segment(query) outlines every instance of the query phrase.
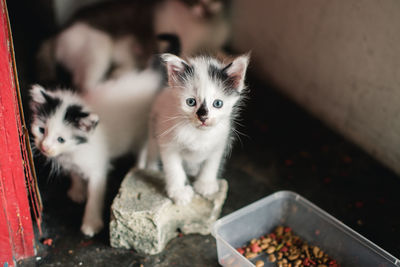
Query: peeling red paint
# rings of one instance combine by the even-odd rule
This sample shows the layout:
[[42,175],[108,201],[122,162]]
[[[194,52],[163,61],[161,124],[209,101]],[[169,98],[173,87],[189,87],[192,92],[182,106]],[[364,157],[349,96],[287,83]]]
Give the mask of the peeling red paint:
[[0,0],[0,108],[0,207],[0,265],[14,266],[16,260],[26,257],[34,255],[34,237],[26,184],[25,178],[30,179],[32,178],[29,164],[25,164],[27,157],[27,153],[23,127],[23,118],[21,113],[21,109],[18,90],[15,81],[15,68],[13,60],[12,48],[12,44],[9,33],[9,27],[7,14],[5,0]]

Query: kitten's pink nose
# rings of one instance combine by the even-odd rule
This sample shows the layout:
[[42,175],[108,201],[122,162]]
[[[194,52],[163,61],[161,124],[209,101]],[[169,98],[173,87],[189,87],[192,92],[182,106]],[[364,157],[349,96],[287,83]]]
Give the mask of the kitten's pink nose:
[[49,146],[47,145],[43,142],[41,144],[41,149],[43,152],[47,152],[49,150]]
[[205,123],[208,118],[208,116],[198,116],[198,119],[203,123]]

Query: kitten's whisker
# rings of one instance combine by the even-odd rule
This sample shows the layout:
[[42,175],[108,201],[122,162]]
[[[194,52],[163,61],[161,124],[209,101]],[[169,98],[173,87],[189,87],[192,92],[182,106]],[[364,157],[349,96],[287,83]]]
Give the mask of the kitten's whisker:
[[159,138],[164,136],[168,134],[178,127],[178,126],[182,125],[179,123],[170,128],[165,131],[157,136]]
[[236,121],[234,123],[239,126],[245,128],[245,125],[242,123],[240,123]]
[[233,128],[232,131],[235,135],[236,137],[239,141],[241,145],[241,147],[243,147],[243,143],[240,137],[240,132],[239,132]]
[[182,122],[178,122],[177,124],[170,128],[165,131],[157,136],[157,138],[163,137],[165,135],[169,133],[175,129],[179,126],[180,126],[184,123]]
[[61,172],[61,167],[56,161],[51,159],[52,158],[46,158],[45,165],[48,165],[49,167],[49,173],[47,179],[47,183],[49,184],[51,179],[52,179],[58,176]]
[[52,162],[47,158],[46,157],[45,165],[49,166],[49,172],[47,178],[47,184],[49,184],[52,177],[52,167],[53,169],[52,164]]
[[233,127],[233,131],[237,134],[244,137],[250,138],[250,136],[234,128]]
[[174,85],[174,87],[179,88],[186,89],[186,87],[184,86]]
[[246,134],[245,134],[242,132],[241,132],[233,127],[232,130],[233,133],[235,134],[241,145],[242,148],[244,145],[242,141],[241,136],[243,136],[249,138],[251,138]]
[[182,115],[177,115],[179,116],[169,117],[165,120],[161,122],[163,123],[176,119],[181,119],[185,117]]

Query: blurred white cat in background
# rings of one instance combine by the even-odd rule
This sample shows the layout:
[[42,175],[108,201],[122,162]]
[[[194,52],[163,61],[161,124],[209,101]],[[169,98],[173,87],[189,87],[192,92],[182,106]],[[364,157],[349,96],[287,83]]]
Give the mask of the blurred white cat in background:
[[78,11],[57,35],[42,44],[38,54],[39,81],[54,81],[56,77],[56,64],[60,65],[71,73],[73,85],[81,90],[93,89],[95,84],[108,77],[117,77],[121,74],[132,69],[142,69],[146,67],[149,59],[154,53],[167,52],[160,45],[159,36],[165,34],[176,35],[180,42],[180,56],[191,56],[198,53],[220,53],[229,36],[229,26],[227,17],[228,9],[222,0],[173,0],[123,1],[119,0],[95,4]]

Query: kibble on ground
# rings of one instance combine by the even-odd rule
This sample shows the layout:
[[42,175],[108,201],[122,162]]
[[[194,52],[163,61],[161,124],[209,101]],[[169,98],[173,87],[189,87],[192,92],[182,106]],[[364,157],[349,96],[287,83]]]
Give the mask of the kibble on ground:
[[[248,259],[253,259],[264,253],[268,254],[268,260],[271,262],[276,262],[276,266],[281,267],[301,267],[305,266],[310,267],[339,267],[339,264],[327,254],[317,246],[309,245],[306,241],[302,240],[299,236],[295,235],[290,227],[277,226],[273,232],[260,237],[259,239],[254,238],[246,245],[237,249],[237,251],[243,255]],[[258,267],[264,266],[263,260],[259,260],[254,264]]]

